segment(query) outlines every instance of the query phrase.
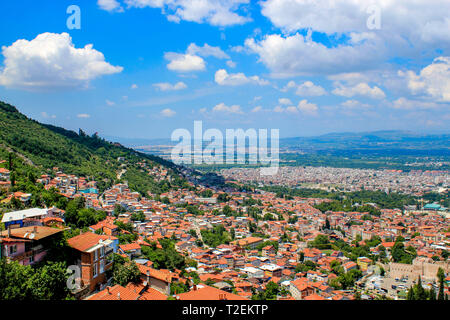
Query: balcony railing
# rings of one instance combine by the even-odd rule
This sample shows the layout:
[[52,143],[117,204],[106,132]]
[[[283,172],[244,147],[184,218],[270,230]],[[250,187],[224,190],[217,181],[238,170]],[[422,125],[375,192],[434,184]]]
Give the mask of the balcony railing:
[[27,251],[17,255],[7,257],[12,261],[20,261],[29,258],[45,251],[46,251],[45,249],[41,248],[37,249],[35,249]]
[[105,246],[105,254],[106,256],[112,253],[114,249],[115,248],[111,247],[107,246],[106,248]]

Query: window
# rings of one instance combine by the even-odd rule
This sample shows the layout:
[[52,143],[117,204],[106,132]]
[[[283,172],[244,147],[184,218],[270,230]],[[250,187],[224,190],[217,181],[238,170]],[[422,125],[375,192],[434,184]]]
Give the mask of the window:
[[9,253],[12,254],[16,253],[17,251],[17,245],[12,245],[10,246],[9,247]]
[[95,250],[94,253],[94,261],[97,261],[98,259],[98,250]]
[[101,247],[100,251],[100,255],[102,258],[105,254],[105,247],[103,247],[105,246]]
[[34,262],[34,255],[29,258],[29,262],[30,264]]
[[103,273],[104,271],[104,260],[102,259],[100,263],[100,273]]
[[98,273],[98,265],[96,262],[94,265],[93,274],[94,279],[97,275]]

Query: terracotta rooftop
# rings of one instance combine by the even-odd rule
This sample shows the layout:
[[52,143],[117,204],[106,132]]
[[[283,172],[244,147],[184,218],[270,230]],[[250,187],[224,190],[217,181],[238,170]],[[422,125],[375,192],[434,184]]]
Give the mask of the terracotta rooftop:
[[107,288],[88,298],[87,300],[136,300],[139,298],[139,294],[134,291],[134,290],[120,286],[121,285],[116,285],[112,287],[107,287]]
[[72,238],[68,239],[68,244],[73,248],[79,251],[83,252],[90,248],[99,243],[100,240],[107,240],[109,239],[114,240],[118,238],[106,235],[99,235],[91,232],[87,232],[82,234],[81,234]]
[[148,288],[145,292],[144,291],[139,299],[140,300],[167,300],[167,296],[163,294],[155,289],[152,288]]
[[[36,240],[39,240],[50,236],[63,231],[63,229],[47,227],[45,226],[28,226],[30,227],[16,228],[10,229],[11,237],[16,238]],[[4,237],[8,237],[8,231],[6,230],[0,233]]]
[[230,293],[225,291],[208,286],[202,284],[202,287],[195,290],[192,290],[188,292],[177,295],[180,300],[248,300],[248,299],[235,294]]

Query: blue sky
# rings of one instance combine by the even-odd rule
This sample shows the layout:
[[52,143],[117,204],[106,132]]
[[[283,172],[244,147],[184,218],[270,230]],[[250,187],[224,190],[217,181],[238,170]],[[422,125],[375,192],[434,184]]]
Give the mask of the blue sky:
[[[75,130],[81,128],[90,133],[97,132],[101,135],[136,138],[168,138],[177,127],[192,130],[194,120],[203,120],[205,128],[257,128],[280,129],[280,137],[317,135],[331,132],[387,130],[397,129],[421,132],[448,132],[450,121],[450,21],[446,13],[450,12],[450,3],[445,0],[420,1],[387,0],[371,8],[372,1],[341,1],[322,0],[312,4],[305,0],[267,0],[258,2],[245,0],[138,0],[44,1],[18,0],[0,2],[0,43],[2,50],[0,57],[0,99],[15,105],[30,118]],[[66,23],[70,15],[65,12],[70,5],[77,5],[81,11],[81,29],[68,30]]]

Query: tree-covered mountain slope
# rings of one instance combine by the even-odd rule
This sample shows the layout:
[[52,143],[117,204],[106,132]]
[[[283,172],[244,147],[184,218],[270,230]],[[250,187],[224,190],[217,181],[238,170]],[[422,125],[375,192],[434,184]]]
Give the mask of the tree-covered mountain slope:
[[[81,129],[78,133],[50,125],[42,124],[21,114],[16,107],[0,101],[0,154],[11,152],[24,159],[26,163],[33,166],[41,173],[49,172],[52,168],[57,167],[65,173],[84,176],[97,181],[99,188],[103,190],[115,183],[126,181],[131,188],[144,194],[148,192],[157,193],[165,192],[171,188],[185,185],[185,181],[178,173],[178,167],[171,162],[155,156],[140,153],[116,143],[109,142],[95,135],[88,136]],[[141,166],[145,162],[147,169],[156,166],[161,166],[168,170],[170,179],[158,181]]]

